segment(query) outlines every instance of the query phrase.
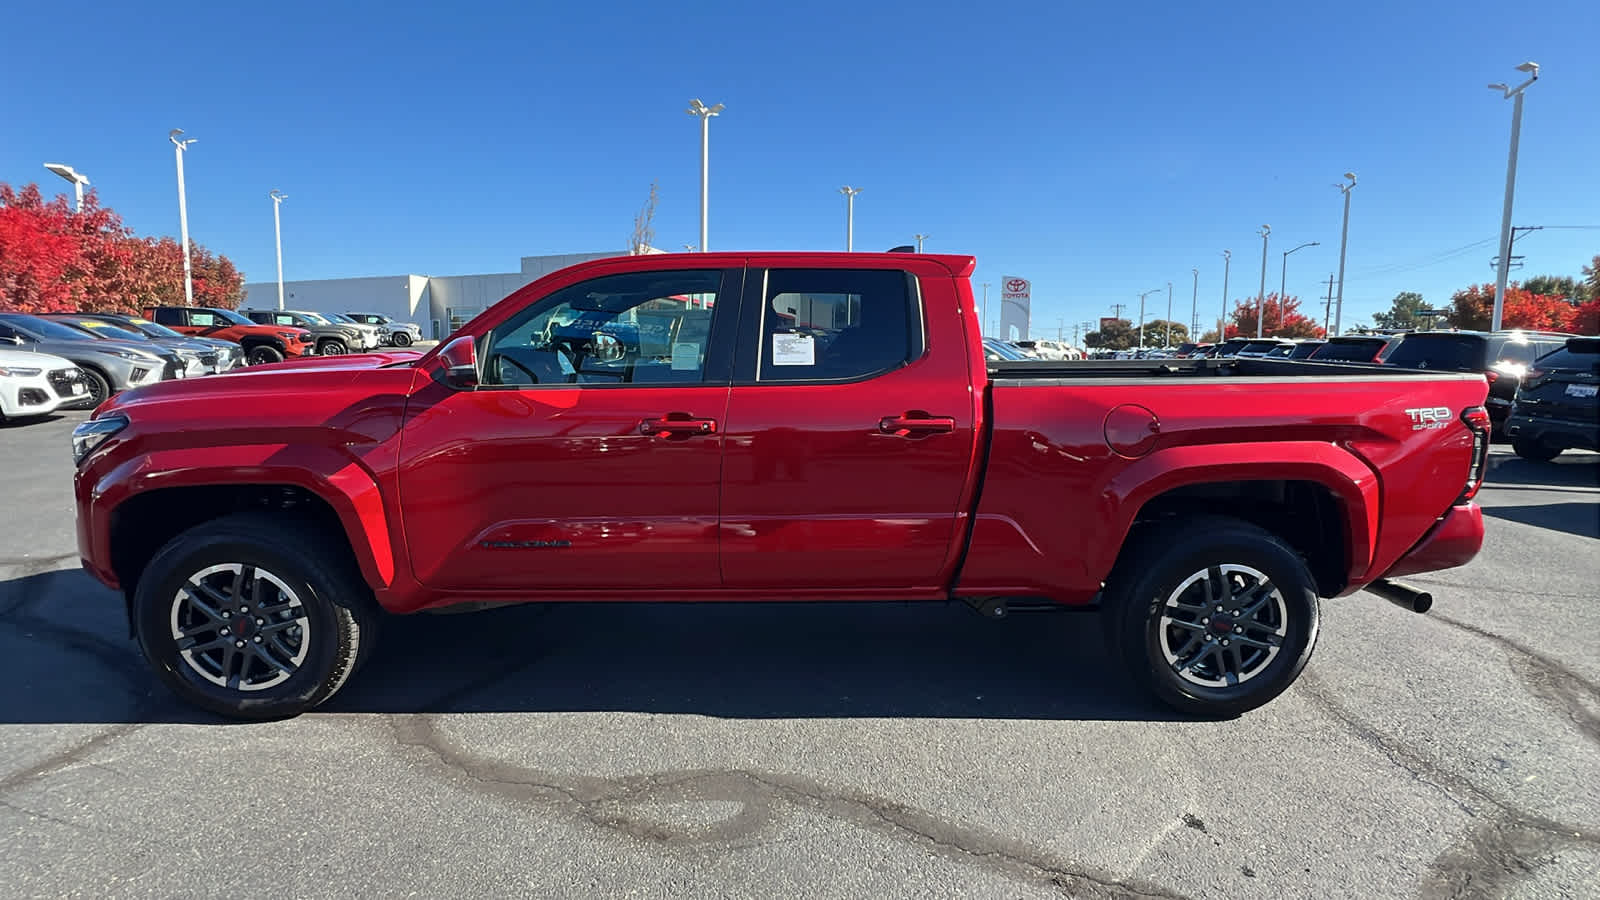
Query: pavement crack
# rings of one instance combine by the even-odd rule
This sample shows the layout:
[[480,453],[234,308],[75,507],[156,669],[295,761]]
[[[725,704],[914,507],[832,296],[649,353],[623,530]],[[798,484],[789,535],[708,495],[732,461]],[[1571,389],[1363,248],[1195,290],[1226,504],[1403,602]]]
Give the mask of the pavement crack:
[[0,796],[8,793],[14,789],[36,779],[41,778],[63,769],[83,759],[99,747],[120,739],[142,728],[143,724],[126,724],[113,727],[97,733],[89,738],[29,766],[0,778]]
[[[1054,860],[1047,852],[972,826],[946,822],[925,811],[887,799],[837,790],[805,777],[738,769],[673,771],[611,778],[553,774],[479,758],[441,735],[431,715],[414,715],[391,720],[391,729],[400,747],[425,753],[471,790],[511,803],[549,805],[615,833],[669,847],[734,847],[774,827],[786,809],[801,808],[939,852],[944,857],[982,867],[1015,880],[1048,883],[1075,896],[1107,898],[1181,898],[1161,887]],[[738,804],[740,810],[728,819],[701,825],[670,825],[646,819],[634,808],[641,803],[721,802]]]
[[1510,652],[1513,670],[1530,693],[1566,717],[1592,742],[1600,743],[1600,687],[1567,666],[1515,640],[1448,616],[1436,613],[1433,617],[1449,626],[1487,640]]

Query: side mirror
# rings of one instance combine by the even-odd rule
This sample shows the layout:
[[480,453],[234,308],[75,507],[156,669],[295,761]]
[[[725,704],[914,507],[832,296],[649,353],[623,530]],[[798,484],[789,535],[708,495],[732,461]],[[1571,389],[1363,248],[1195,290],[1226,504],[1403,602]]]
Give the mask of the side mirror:
[[456,390],[471,390],[476,388],[480,383],[477,361],[475,339],[469,335],[464,335],[448,342],[440,351],[439,356],[444,366],[443,380],[445,385]]
[[595,332],[592,337],[592,358],[601,362],[611,362],[623,359],[626,351],[624,346],[620,339],[610,334]]

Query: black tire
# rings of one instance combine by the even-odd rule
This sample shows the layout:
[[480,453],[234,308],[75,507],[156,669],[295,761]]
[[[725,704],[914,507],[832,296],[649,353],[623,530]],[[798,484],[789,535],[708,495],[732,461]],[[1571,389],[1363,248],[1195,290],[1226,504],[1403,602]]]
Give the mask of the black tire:
[[85,366],[79,366],[90,394],[87,399],[73,405],[77,407],[91,409],[96,408],[113,394],[113,385],[106,375],[95,369]]
[[317,344],[317,354],[322,356],[341,355],[348,353],[348,346],[343,342],[336,339],[328,339],[322,341]]
[[270,344],[260,344],[247,350],[246,358],[248,365],[258,365],[274,363],[283,361],[284,357],[283,353]]
[[[1107,585],[1102,613],[1110,644],[1137,684],[1182,713],[1206,717],[1231,718],[1269,702],[1292,684],[1310,659],[1320,625],[1317,587],[1304,559],[1279,537],[1241,520],[1214,516],[1195,516],[1135,531]],[[1263,575],[1273,590],[1261,599],[1260,612],[1233,618],[1233,611],[1247,612],[1256,598],[1247,590],[1260,585],[1254,575]],[[1230,660],[1238,664],[1233,684],[1227,677]],[[1212,607],[1216,599],[1223,599],[1221,614]],[[1186,582],[1198,576],[1202,579],[1179,592]],[[1203,612],[1178,602],[1199,603]],[[1192,666],[1187,675],[1179,672],[1185,662]],[[1180,652],[1191,645],[1195,652]]]
[[[175,537],[157,552],[138,581],[133,604],[134,626],[139,645],[163,682],[186,702],[223,716],[251,721],[291,717],[317,706],[336,693],[363,660],[376,634],[379,612],[352,559],[328,548],[330,542],[303,519],[249,511],[207,522]],[[183,621],[195,621],[186,640],[192,645],[181,650],[175,631]],[[199,598],[219,614],[195,615]],[[240,615],[233,602],[264,615]],[[267,650],[293,665],[269,662]],[[207,582],[207,593],[196,591],[197,582]],[[230,582],[232,594],[215,587]]]
[[1561,453],[1563,448],[1550,446],[1540,442],[1526,439],[1513,439],[1512,444],[1512,449],[1517,456],[1525,459],[1542,462],[1547,462],[1553,460]]
[[392,334],[391,339],[394,346],[401,347],[406,347],[412,345],[412,339],[408,331],[397,331]]

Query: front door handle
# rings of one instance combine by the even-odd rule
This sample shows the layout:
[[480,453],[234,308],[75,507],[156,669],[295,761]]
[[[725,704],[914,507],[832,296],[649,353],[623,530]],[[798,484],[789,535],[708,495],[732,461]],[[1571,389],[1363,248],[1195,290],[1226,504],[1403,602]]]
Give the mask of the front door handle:
[[638,430],[641,435],[661,437],[703,435],[717,433],[717,423],[714,419],[694,417],[687,413],[673,412],[659,418],[642,420]]
[[956,425],[954,417],[930,416],[924,413],[913,412],[901,415],[883,417],[878,424],[878,431],[883,434],[905,437],[954,432]]

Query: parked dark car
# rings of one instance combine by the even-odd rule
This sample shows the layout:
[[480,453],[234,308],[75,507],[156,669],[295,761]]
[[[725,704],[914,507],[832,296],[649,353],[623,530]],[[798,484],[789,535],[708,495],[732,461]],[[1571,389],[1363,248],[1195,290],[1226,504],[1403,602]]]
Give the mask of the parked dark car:
[[1292,351],[1288,354],[1288,358],[1292,359],[1301,360],[1311,358],[1321,347],[1325,345],[1326,341],[1322,340],[1306,340],[1297,343]]
[[1253,339],[1236,337],[1227,340],[1215,346],[1209,356],[1216,358],[1234,357],[1240,349],[1246,345]]
[[1485,375],[1490,385],[1489,395],[1485,404],[1496,432],[1501,431],[1507,418],[1523,372],[1536,358],[1562,348],[1569,335],[1557,333],[1520,331],[1474,332],[1429,331],[1408,333],[1383,363],[1407,368],[1480,373]]
[[1306,358],[1312,361],[1377,363],[1388,348],[1400,340],[1400,336],[1382,335],[1343,335],[1330,338]]
[[1235,352],[1235,357],[1254,358],[1260,358],[1272,355],[1274,351],[1282,348],[1286,351],[1283,355],[1287,355],[1287,351],[1293,349],[1292,342],[1274,338],[1263,338],[1249,341]]
[[1524,458],[1544,461],[1552,459],[1566,449],[1600,450],[1600,377],[1600,338],[1568,338],[1561,348],[1538,358],[1523,374],[1505,425],[1515,453]]
[[173,378],[182,378],[186,373],[185,363],[174,351],[134,341],[101,340],[64,324],[35,316],[17,313],[0,313],[0,341],[23,349],[69,359],[80,368],[89,390],[89,398],[82,405],[93,408],[117,392]]

